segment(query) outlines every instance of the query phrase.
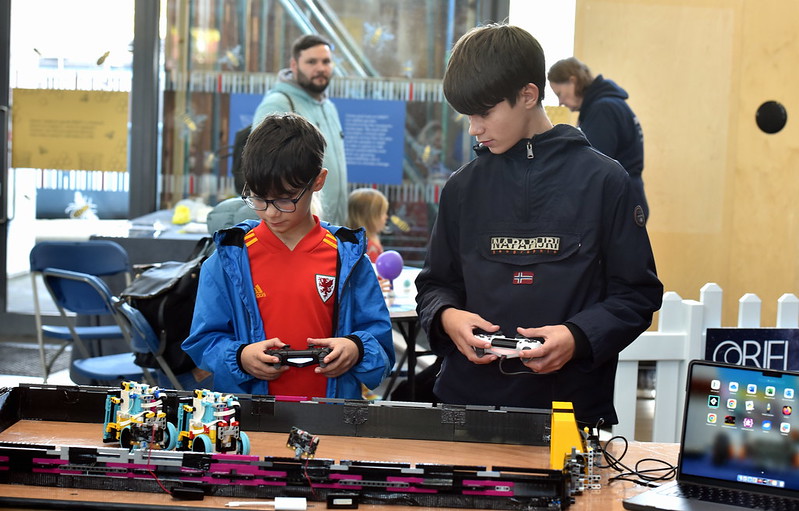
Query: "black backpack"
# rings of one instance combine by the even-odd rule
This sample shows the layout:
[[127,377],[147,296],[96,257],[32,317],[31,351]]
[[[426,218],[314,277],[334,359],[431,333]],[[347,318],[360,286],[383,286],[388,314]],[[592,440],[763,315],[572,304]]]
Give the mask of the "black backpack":
[[232,152],[233,161],[232,162],[232,172],[234,179],[234,184],[236,193],[242,193],[245,182],[242,167],[242,156],[244,147],[251,131],[252,126],[249,125],[236,132]]
[[[119,296],[142,313],[160,341],[159,351],[163,356],[167,364],[176,375],[195,369],[195,362],[181,349],[181,343],[189,336],[197,292],[201,265],[216,248],[211,237],[205,237],[199,241],[190,258],[185,262],[169,261],[153,265],[137,275],[128,287]],[[138,366],[149,368],[161,368],[152,353],[136,353],[135,361]]]

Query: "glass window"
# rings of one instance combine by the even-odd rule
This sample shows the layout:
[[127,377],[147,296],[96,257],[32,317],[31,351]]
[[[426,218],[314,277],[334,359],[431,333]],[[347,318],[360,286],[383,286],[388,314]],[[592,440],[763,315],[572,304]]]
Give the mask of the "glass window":
[[403,247],[406,263],[421,264],[426,241],[436,213],[438,192],[450,173],[472,157],[466,121],[447,106],[440,88],[448,50],[461,34],[477,24],[475,2],[459,0],[450,3],[425,0],[406,0],[402,2],[345,0],[309,1],[273,0],[232,1],[228,0],[185,1],[167,0],[164,49],[165,90],[163,103],[162,204],[166,208],[189,196],[212,205],[225,198],[239,196],[231,170],[233,141],[236,131],[250,124],[256,106],[275,84],[280,70],[289,66],[291,42],[305,33],[316,33],[331,41],[336,71],[327,92],[338,108],[344,130],[350,187],[376,186],[389,198],[391,219],[383,245]]

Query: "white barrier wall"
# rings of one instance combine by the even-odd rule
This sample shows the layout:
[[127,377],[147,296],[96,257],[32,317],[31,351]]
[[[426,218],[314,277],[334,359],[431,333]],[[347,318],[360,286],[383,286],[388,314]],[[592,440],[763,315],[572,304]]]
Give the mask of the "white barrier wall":
[[[631,440],[635,438],[636,408],[638,373],[639,361],[655,361],[655,404],[652,440],[656,442],[678,442],[680,434],[687,369],[690,360],[704,358],[706,328],[721,328],[722,290],[717,284],[708,283],[700,290],[700,300],[683,300],[677,293],[669,292],[664,294],[657,331],[646,331],[620,354],[615,383],[614,403],[620,423],[612,428],[614,433]],[[755,294],[747,293],[739,301],[738,328],[761,328],[761,301]],[[784,294],[778,301],[778,310],[775,328],[797,328],[799,324],[799,300],[794,294]]]

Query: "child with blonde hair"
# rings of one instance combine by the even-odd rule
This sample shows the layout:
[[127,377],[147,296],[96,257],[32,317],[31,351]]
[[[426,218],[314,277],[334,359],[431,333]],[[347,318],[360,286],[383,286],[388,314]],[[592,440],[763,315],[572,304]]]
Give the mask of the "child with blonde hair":
[[388,217],[389,202],[385,195],[377,189],[369,188],[357,188],[350,193],[348,201],[348,225],[352,230],[362,227],[366,230],[367,244],[366,253],[372,263],[376,262],[377,258],[383,251],[380,234],[386,224]]

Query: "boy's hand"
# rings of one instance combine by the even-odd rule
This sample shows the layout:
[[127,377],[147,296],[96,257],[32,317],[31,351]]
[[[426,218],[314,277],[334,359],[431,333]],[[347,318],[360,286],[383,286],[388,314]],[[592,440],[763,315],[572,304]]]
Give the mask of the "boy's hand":
[[520,355],[520,360],[535,373],[550,373],[558,370],[574,357],[575,347],[575,340],[569,329],[564,325],[555,325],[536,328],[517,328],[518,333],[527,337],[541,337],[545,339],[541,347],[534,349]]
[[249,344],[241,351],[241,365],[245,372],[261,380],[272,381],[280,377],[281,374],[289,369],[288,365],[277,368],[272,365],[280,361],[278,358],[265,352],[270,349],[281,348],[287,345],[277,338],[273,338],[267,340]]
[[499,326],[488,322],[478,315],[461,309],[447,308],[440,314],[440,321],[445,332],[451,339],[460,352],[470,361],[477,364],[485,364],[493,362],[498,358],[495,354],[487,353],[479,358],[473,348],[490,348],[490,342],[477,339],[474,335],[474,331],[478,329],[491,333],[499,331]]
[[358,360],[359,354],[359,350],[354,341],[346,338],[341,337],[337,338],[307,338],[308,345],[314,345],[318,347],[327,347],[331,348],[331,352],[326,356],[324,360],[326,367],[316,367],[315,372],[323,375],[329,378],[337,377],[343,374],[353,367]]

